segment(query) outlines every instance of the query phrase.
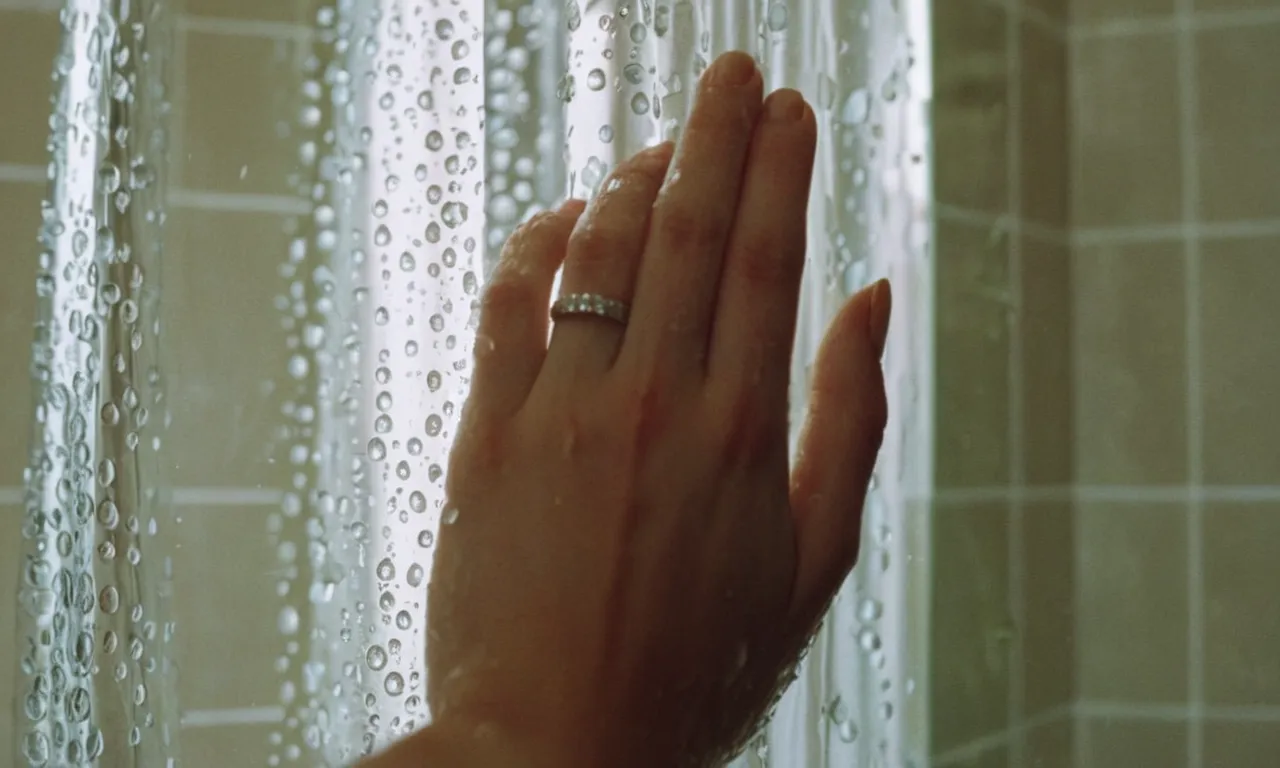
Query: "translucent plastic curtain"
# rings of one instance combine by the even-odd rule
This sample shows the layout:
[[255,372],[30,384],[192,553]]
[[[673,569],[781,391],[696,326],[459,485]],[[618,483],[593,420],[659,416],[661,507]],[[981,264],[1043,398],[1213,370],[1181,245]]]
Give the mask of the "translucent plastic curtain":
[[178,730],[168,580],[172,565],[163,542],[169,511],[159,470],[165,412],[158,347],[158,301],[164,213],[167,94],[164,89],[170,31],[163,4],[146,0],[69,2],[62,13],[63,41],[54,65],[48,197],[44,205],[37,289],[41,312],[35,331],[32,370],[37,386],[29,467],[25,475],[25,513],[20,552],[17,718],[12,758],[19,766],[162,766],[177,753]]
[[[266,531],[283,558],[278,620],[281,722],[271,737],[275,763],[343,765],[430,721],[424,699],[425,589],[437,526],[450,522],[442,491],[449,447],[469,382],[477,300],[502,241],[520,221],[570,195],[590,196],[616,161],[657,140],[678,137],[701,72],[718,52],[739,47],[757,55],[769,87],[797,86],[817,108],[821,134],[809,223],[810,245],[793,373],[793,423],[800,424],[809,369],[826,324],[848,295],[873,277],[893,276],[898,304],[887,366],[894,420],[868,510],[864,557],[773,721],[741,761],[771,766],[907,766],[925,754],[923,650],[927,529],[907,512],[929,476],[927,363],[931,271],[923,252],[928,230],[925,129],[927,22],[923,0],[338,0],[318,6],[294,132],[306,171],[297,190],[312,210],[281,262],[292,286],[281,318],[291,333],[289,365],[277,375],[290,395],[283,416],[293,477]],[[89,578],[94,605],[69,606],[53,577],[34,572],[23,597],[38,604],[23,632],[34,651],[21,662],[29,690],[67,710],[68,692],[83,687],[97,704],[77,725],[53,716],[19,723],[34,747],[69,749],[65,732],[123,755],[102,765],[160,765],[176,752],[174,707],[153,708],[173,687],[165,647],[163,554],[146,538],[163,510],[159,481],[143,458],[163,448],[140,437],[142,401],[159,398],[159,370],[137,367],[148,353],[160,249],[162,94],[140,97],[138,82],[162,82],[167,60],[143,49],[165,37],[161,3],[68,1],[62,97],[81,124],[54,123],[53,217],[77,224],[49,236],[47,312],[37,355],[66,361],[42,381],[24,553],[65,580]],[[97,663],[73,689],[55,681],[85,624],[101,655],[113,620],[121,643],[143,642],[109,651],[127,662],[124,677]],[[117,263],[143,266],[134,312],[101,298],[100,271]],[[98,112],[109,105],[124,131],[127,153],[104,165],[116,139]],[[121,373],[108,375],[99,358],[122,344],[130,348]],[[79,317],[93,317],[97,336],[72,343]],[[93,42],[92,26],[112,30],[110,55]],[[112,526],[102,503],[133,505]],[[117,75],[135,80],[128,101],[116,98]],[[148,554],[103,560],[106,545]],[[72,536],[70,554],[53,561],[63,531]],[[119,617],[142,604],[142,626]],[[112,459],[116,479],[104,481],[103,459]],[[97,245],[77,249],[79,231]],[[82,440],[77,413],[94,436]],[[101,245],[113,225],[113,247]]]

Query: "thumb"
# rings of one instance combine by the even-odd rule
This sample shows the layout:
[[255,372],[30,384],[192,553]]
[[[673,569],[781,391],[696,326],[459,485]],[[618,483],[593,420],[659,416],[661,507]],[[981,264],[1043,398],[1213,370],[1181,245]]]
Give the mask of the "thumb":
[[825,611],[833,595],[857,560],[860,541],[863,503],[888,419],[885,386],[880,361],[887,335],[891,305],[891,292],[888,280],[881,280],[857,293],[837,315],[821,345],[814,370],[809,409],[792,476],[791,504],[796,532],[798,563],[791,608],[799,630],[810,631]]

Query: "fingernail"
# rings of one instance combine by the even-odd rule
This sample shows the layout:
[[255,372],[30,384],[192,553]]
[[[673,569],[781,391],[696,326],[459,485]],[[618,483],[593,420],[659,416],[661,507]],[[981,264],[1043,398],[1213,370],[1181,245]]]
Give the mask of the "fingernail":
[[892,294],[890,282],[883,278],[871,287],[871,304],[869,316],[869,335],[876,352],[876,357],[881,358],[884,353],[890,321],[892,306]]
[[713,65],[709,71],[709,82],[714,85],[734,87],[745,85],[752,79],[756,72],[755,62],[748,54],[735,51],[722,55]]
[[639,158],[644,169],[649,170],[654,170],[665,168],[670,161],[673,153],[674,144],[670,141],[665,141],[644,150]]
[[805,101],[799,93],[790,89],[782,89],[771,94],[766,101],[766,114],[769,120],[777,122],[793,122],[799,120],[805,113]]

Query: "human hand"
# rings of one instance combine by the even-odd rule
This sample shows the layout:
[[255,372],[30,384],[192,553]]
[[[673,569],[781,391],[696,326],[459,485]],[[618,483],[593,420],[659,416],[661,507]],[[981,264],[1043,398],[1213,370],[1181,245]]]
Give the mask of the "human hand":
[[[806,213],[816,138],[815,116],[795,91],[778,91],[762,102],[762,78],[745,53],[723,55],[707,72],[674,162],[669,144],[648,149],[618,167],[586,213],[576,200],[525,225],[512,237],[483,297],[473,385],[452,454],[445,511],[429,593],[428,690],[436,725],[420,737],[419,759],[434,754],[427,745],[460,742],[496,757],[482,761],[424,759],[426,765],[629,766],[708,766],[731,757],[757,726],[857,557],[863,500],[887,417],[880,358],[887,333],[890,297],[885,281],[859,293],[834,319],[814,368],[810,414],[793,472],[788,467],[788,383],[805,246]],[[547,344],[551,285],[563,260],[563,293],[593,293],[631,303],[629,323],[576,313],[560,318]]]

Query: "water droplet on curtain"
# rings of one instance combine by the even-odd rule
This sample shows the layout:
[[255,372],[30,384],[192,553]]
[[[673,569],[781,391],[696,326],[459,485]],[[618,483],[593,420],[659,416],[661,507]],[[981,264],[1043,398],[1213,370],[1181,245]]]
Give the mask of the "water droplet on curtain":
[[788,25],[788,20],[789,12],[785,3],[775,1],[770,4],[768,9],[766,22],[770,31],[775,32],[780,32],[785,31]]
[[392,672],[387,675],[384,685],[384,688],[389,695],[394,696],[398,696],[402,694],[404,690],[404,680],[401,674],[397,672]]

